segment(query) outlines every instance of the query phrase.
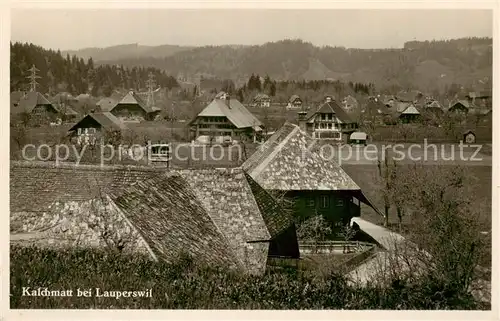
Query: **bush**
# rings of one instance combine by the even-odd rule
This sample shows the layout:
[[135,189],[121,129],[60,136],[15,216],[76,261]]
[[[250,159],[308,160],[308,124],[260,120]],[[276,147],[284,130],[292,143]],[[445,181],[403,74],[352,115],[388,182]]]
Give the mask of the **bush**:
[[[432,279],[424,279],[413,284],[395,282],[391,288],[380,288],[373,286],[359,288],[349,285],[343,276],[334,274],[323,279],[313,278],[301,273],[269,272],[262,276],[252,276],[200,265],[190,257],[183,256],[173,263],[149,261],[146,257],[121,255],[97,250],[52,250],[27,247],[11,246],[10,295],[11,308],[130,308],[153,309],[473,309],[478,307],[470,297],[457,296]],[[152,289],[152,297],[114,298],[67,296],[69,297],[38,297],[22,296],[22,287],[46,287],[50,290],[93,289],[124,291],[134,291]]]

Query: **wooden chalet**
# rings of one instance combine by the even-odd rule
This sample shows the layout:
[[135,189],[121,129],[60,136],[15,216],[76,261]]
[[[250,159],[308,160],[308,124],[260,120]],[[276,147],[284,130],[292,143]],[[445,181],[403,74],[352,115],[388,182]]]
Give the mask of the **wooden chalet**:
[[123,132],[129,128],[119,119],[109,112],[100,112],[98,113],[92,113],[85,116],[72,127],[68,131],[71,138],[74,138],[77,144],[95,144],[99,139],[104,138],[112,140],[112,139],[121,137]]
[[413,104],[411,104],[401,112],[399,116],[399,120],[403,123],[413,123],[419,121],[421,118],[421,114]]
[[262,131],[262,123],[245,107],[237,100],[224,93],[216,98],[197,115],[190,123],[191,135],[191,139],[197,139],[201,136],[209,137],[212,140],[218,140],[224,137],[230,137],[237,140],[248,138],[256,140]]
[[155,109],[148,105],[135,92],[131,91],[124,96],[111,110],[110,112],[117,117],[125,121],[134,121],[153,120],[156,115],[158,114],[159,110]]
[[277,193],[286,197],[294,204],[293,211],[297,221],[302,221],[317,215],[323,215],[328,222],[334,227],[340,228],[350,223],[352,217],[360,216],[360,207],[362,202],[378,211],[365,196],[360,188],[342,168],[333,160],[323,156],[316,147],[316,141],[308,135],[295,124],[286,123],[271,136],[241,167],[260,185],[272,194]]
[[11,94],[11,115],[14,117],[18,116],[21,114],[25,113],[37,118],[40,122],[49,122],[57,119],[59,115],[57,108],[45,97],[41,93],[37,92],[15,92]]
[[303,103],[301,98],[297,95],[292,95],[289,100],[287,105],[287,109],[302,109],[302,105]]
[[319,139],[330,139],[338,141],[348,142],[349,136],[352,132],[355,132],[358,127],[358,124],[350,118],[350,117],[335,100],[331,99],[331,97],[327,97],[325,102],[314,112],[299,112],[299,127],[314,138]]

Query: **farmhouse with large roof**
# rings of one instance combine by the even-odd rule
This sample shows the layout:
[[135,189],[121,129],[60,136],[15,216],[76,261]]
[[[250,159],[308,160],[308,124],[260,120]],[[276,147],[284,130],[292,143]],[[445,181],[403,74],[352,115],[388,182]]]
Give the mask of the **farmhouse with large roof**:
[[262,130],[262,123],[244,106],[236,99],[232,98],[227,94],[223,92],[217,95],[215,99],[196,116],[190,123],[191,129],[191,139],[197,139],[202,136],[217,140],[228,136],[238,140],[245,138],[251,138],[255,140]]
[[[56,166],[52,163],[38,162],[10,162],[11,240],[30,241],[40,244],[63,246],[102,246],[110,243],[121,250],[144,253],[155,260],[173,261],[183,254],[188,254],[198,260],[211,265],[227,267],[253,274],[263,274],[269,257],[299,258],[299,252],[294,222],[271,196],[240,168],[227,169],[170,171],[156,168],[136,166],[108,166],[67,164]],[[108,230],[108,238],[105,243],[101,234]]]
[[241,167],[259,184],[268,191],[282,193],[295,203],[294,208],[295,216],[301,221],[317,214],[323,215],[332,225],[343,226],[349,223],[351,218],[360,215],[360,203],[362,202],[372,207],[377,211],[363,193],[360,188],[336,162],[320,154],[315,147],[315,140],[310,137],[296,125],[287,122],[263,144]]
[[121,119],[129,121],[133,121],[152,120],[159,113],[160,109],[150,106],[140,98],[135,92],[131,91],[125,95],[110,111],[113,114],[117,117]]

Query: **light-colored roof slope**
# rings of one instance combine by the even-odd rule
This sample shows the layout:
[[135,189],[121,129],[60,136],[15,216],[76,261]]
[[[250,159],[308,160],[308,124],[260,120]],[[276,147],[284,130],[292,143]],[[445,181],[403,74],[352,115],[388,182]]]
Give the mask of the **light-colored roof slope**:
[[68,130],[72,131],[79,127],[79,124],[87,118],[91,118],[101,125],[104,129],[109,130],[126,130],[127,126],[115,116],[109,112],[104,112],[100,113],[95,113],[89,114],[76,123],[73,127]]
[[242,166],[252,178],[266,190],[339,190],[360,190],[359,186],[353,181],[337,163],[322,156],[311,149],[315,141],[297,127],[299,126],[286,122],[282,127],[263,144]]

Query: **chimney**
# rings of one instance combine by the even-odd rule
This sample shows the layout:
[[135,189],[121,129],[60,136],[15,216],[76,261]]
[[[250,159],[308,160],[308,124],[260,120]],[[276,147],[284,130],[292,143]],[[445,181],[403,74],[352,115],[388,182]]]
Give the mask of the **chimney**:
[[326,100],[325,98],[326,103],[330,103],[332,101],[332,97],[330,96],[326,96]]
[[230,107],[231,109],[230,102],[230,96],[229,94],[225,94],[225,103],[229,109]]
[[306,121],[307,111],[299,111],[298,114],[298,121],[299,127],[301,130],[305,132],[306,130]]

